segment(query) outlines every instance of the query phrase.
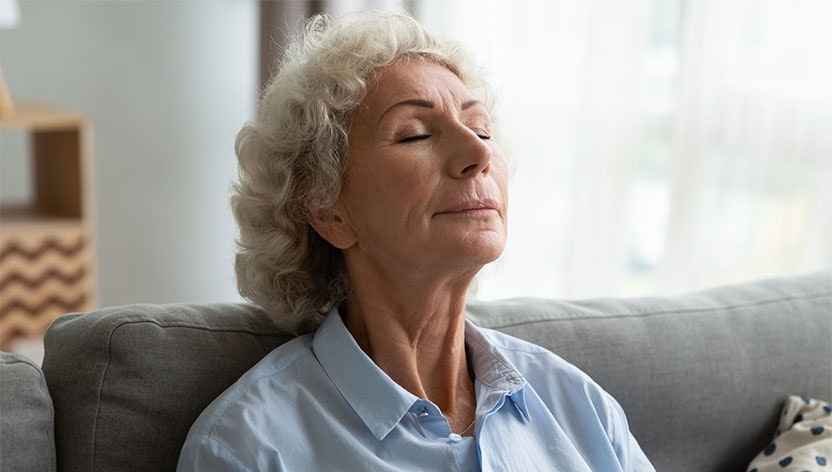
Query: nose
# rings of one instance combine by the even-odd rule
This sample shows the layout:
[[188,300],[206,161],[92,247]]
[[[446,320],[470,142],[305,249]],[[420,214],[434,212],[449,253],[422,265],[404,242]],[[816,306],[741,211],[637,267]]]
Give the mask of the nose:
[[452,177],[462,179],[472,178],[488,172],[492,156],[492,149],[486,141],[462,123],[456,123],[453,132],[449,136],[449,153],[447,161],[448,171]]

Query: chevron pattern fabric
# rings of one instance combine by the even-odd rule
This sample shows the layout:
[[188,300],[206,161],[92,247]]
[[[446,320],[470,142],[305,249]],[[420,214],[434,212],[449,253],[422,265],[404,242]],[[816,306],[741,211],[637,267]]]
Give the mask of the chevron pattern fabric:
[[91,254],[88,235],[81,227],[76,227],[40,233],[23,235],[0,235],[0,349],[8,350],[16,338],[42,336],[55,317],[68,312],[90,310],[92,301]]

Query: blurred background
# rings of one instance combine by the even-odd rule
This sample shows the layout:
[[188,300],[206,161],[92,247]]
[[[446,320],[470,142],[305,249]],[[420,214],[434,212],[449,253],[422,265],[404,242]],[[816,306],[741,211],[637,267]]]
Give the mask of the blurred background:
[[[18,10],[17,19],[0,28],[0,68],[15,104],[35,102],[82,115],[90,125],[88,153],[95,307],[134,303],[238,301],[233,274],[235,226],[227,202],[236,167],[233,145],[236,132],[254,113],[259,90],[287,37],[312,13],[326,11],[336,15],[369,7],[409,12],[434,32],[459,40],[477,57],[496,89],[499,137],[513,164],[509,243],[502,258],[482,272],[476,296],[486,299],[526,296],[574,298],[668,294],[765,277],[792,275],[832,267],[832,27],[832,0],[487,0],[331,1],[183,0],[151,1],[0,0]],[[13,207],[33,199],[30,139],[24,131],[4,128],[0,140],[0,204]],[[24,334],[5,346],[39,358],[39,337]]]

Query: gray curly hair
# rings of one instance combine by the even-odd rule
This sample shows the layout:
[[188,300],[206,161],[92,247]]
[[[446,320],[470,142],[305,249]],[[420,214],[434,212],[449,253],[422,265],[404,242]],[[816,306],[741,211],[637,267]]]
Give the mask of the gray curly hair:
[[464,51],[456,43],[430,35],[419,23],[406,15],[375,11],[346,16],[334,21],[326,16],[316,16],[309,21],[305,30],[287,49],[277,72],[263,92],[257,119],[245,125],[237,136],[235,148],[239,163],[239,181],[234,184],[231,204],[240,231],[235,266],[239,291],[242,296],[265,309],[279,328],[299,335],[316,329],[330,310],[346,301],[351,291],[350,279],[342,252],[320,237],[309,224],[310,216],[330,208],[337,200],[347,168],[348,131],[352,114],[363,99],[375,71],[403,58],[421,59],[437,63],[451,70],[491,108],[487,88]]

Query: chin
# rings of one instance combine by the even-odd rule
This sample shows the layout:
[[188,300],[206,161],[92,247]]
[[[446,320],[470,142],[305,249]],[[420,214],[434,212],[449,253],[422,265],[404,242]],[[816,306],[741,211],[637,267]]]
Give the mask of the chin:
[[[496,260],[502,255],[506,242],[506,233],[502,228],[498,229],[490,228],[488,230],[470,231],[448,235],[437,235],[439,240],[434,239],[433,247],[439,251],[434,253],[442,262],[449,263],[453,266],[470,268],[477,266],[481,267]],[[435,245],[439,241],[439,246]]]
[[473,242],[466,245],[462,248],[460,248],[458,254],[470,259],[473,262],[481,265],[485,265],[496,260],[502,255],[505,245],[505,237],[500,238],[490,238]]

